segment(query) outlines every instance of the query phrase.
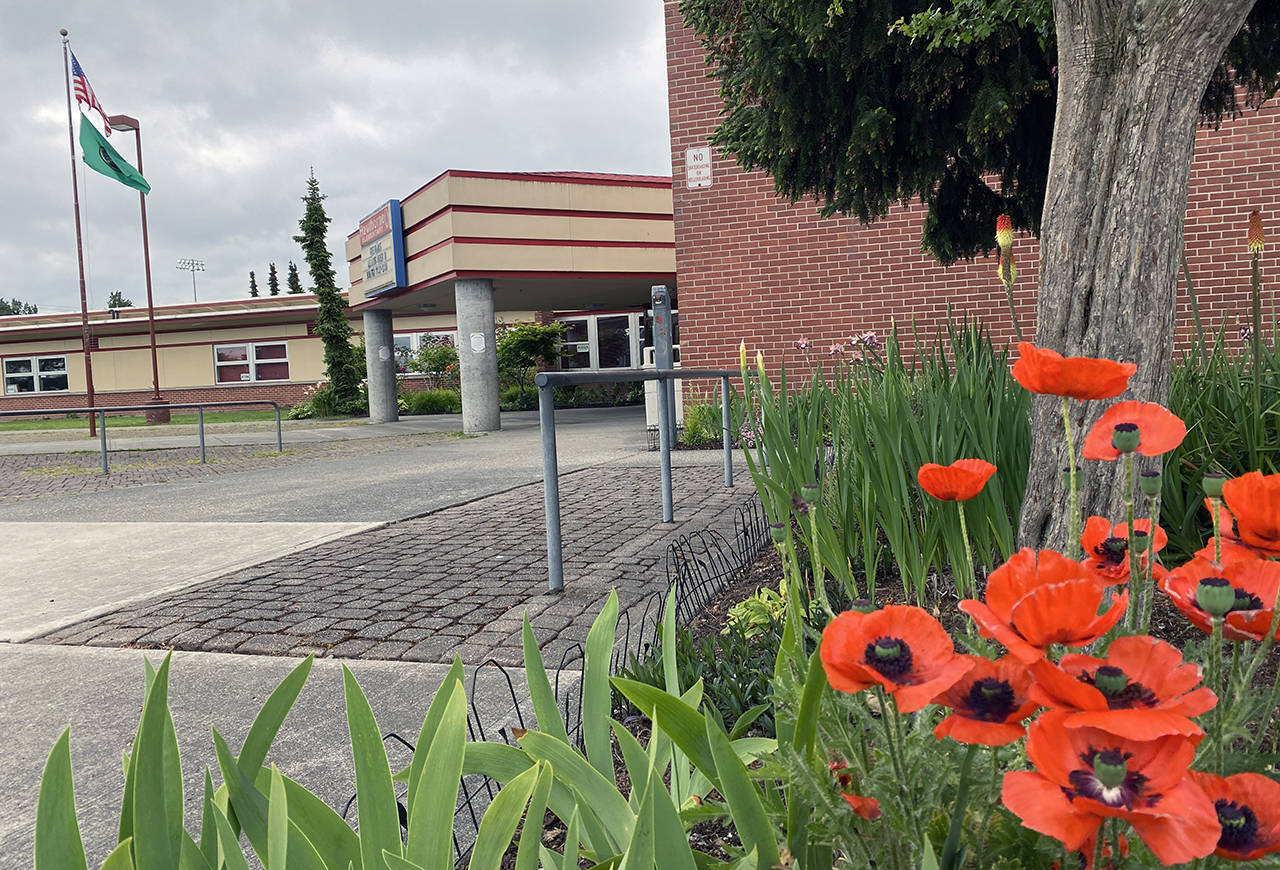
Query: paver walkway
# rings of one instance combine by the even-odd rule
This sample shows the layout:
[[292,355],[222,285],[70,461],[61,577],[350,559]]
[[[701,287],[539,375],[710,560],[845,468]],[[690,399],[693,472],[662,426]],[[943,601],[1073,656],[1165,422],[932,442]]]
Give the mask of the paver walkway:
[[528,485],[314,547],[191,588],[55,631],[34,642],[143,647],[300,656],[312,653],[333,657],[449,662],[455,654],[474,665],[491,658],[503,664],[521,663],[521,617],[528,611],[548,661],[556,662],[565,649],[586,639],[592,613],[611,588],[617,589],[623,610],[639,612],[666,583],[665,550],[677,536],[711,528],[733,539],[736,510],[756,498],[749,480],[729,490],[722,486],[722,470],[715,466],[677,468],[675,476],[676,523],[660,523],[660,479],[652,463],[606,465],[561,476],[565,591],[547,594],[542,484]]

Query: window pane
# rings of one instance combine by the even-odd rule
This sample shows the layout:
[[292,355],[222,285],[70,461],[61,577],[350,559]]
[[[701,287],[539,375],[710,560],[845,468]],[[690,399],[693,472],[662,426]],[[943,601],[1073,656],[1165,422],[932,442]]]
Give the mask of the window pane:
[[22,377],[5,377],[5,390],[6,394],[32,392],[35,390],[34,377],[30,376]]
[[223,362],[246,361],[248,358],[248,352],[247,345],[241,345],[239,346],[233,346],[219,347],[215,348],[215,357],[218,362]]
[[586,369],[590,367],[589,343],[584,342],[580,343],[561,344],[561,369]]
[[587,319],[571,319],[560,321],[566,328],[563,334],[562,340],[567,343],[578,342],[587,342],[589,338]]
[[231,365],[223,365],[217,366],[217,374],[216,372],[217,383],[231,383],[235,382],[248,381],[250,372],[248,364],[233,364]]
[[32,359],[11,359],[5,361],[5,374],[23,374],[32,372]]
[[67,391],[69,388],[68,378],[65,373],[52,373],[50,374],[41,374],[39,379],[40,385],[40,391]]
[[256,360],[277,359],[287,359],[287,348],[285,344],[280,344],[263,344],[255,345],[254,350]]
[[629,325],[630,318],[624,315],[620,316],[598,317],[597,328],[599,368],[619,368],[632,366]]
[[287,362],[273,362],[269,363],[259,363],[256,367],[256,380],[287,380],[289,376],[289,367]]
[[65,357],[50,357],[48,358],[43,358],[38,361],[40,372],[66,372],[66,361]]

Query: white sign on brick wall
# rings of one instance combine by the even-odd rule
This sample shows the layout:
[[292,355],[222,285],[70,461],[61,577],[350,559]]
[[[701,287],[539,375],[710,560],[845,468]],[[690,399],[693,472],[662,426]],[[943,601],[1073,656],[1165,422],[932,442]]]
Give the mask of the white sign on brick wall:
[[711,187],[712,181],[711,148],[707,146],[686,149],[686,161],[685,170],[687,187],[691,189]]

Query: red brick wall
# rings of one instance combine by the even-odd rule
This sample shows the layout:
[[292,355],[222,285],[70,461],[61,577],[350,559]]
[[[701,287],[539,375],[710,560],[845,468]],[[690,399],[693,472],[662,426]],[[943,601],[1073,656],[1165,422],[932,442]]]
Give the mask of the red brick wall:
[[[771,180],[762,173],[741,171],[732,160],[713,153],[713,184],[710,188],[687,189],[684,169],[686,148],[705,146],[719,119],[721,104],[695,36],[682,25],[675,0],[665,0],[678,292],[683,365],[699,367],[736,366],[739,339],[775,360],[782,352],[795,359],[794,341],[805,336],[818,354],[825,355],[830,344],[871,329],[883,334],[894,320],[908,329],[913,318],[930,338],[945,319],[948,303],[957,315],[978,316],[999,343],[1013,338],[1007,302],[993,256],[943,269],[920,251],[922,207],[900,208],[868,228],[849,218],[818,219],[813,202],[792,206],[774,196]],[[1274,100],[1259,113],[1250,111],[1216,131],[1198,132],[1186,231],[1189,264],[1207,331],[1225,325],[1232,337],[1249,316],[1249,258],[1245,244],[1248,212],[1259,208],[1272,228],[1280,215],[1280,110]],[[1033,333],[1038,259],[1035,240],[1020,235],[1015,242],[1018,314],[1026,335]],[[1193,336],[1189,302],[1179,281],[1179,345],[1186,349]]]
[[[242,400],[259,401],[274,401],[284,407],[294,404],[302,399],[304,392],[312,385],[305,383],[289,383],[267,384],[263,383],[246,386],[234,386],[172,389],[166,388],[161,390],[162,397],[171,403],[217,402]],[[61,408],[87,407],[87,396],[82,393],[24,393],[3,397],[0,410],[55,410]],[[144,405],[152,398],[152,390],[99,392],[95,392],[95,407]],[[177,409],[178,412],[190,412],[195,409]]]

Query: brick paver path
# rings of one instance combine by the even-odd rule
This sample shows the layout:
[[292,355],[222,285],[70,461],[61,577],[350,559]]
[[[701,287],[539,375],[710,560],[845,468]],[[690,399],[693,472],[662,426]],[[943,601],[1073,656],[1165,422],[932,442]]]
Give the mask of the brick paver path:
[[612,587],[634,623],[666,581],[665,551],[677,536],[711,528],[733,540],[736,510],[756,497],[749,480],[726,490],[719,466],[685,467],[675,469],[676,523],[660,523],[660,473],[652,466],[610,464],[561,476],[565,590],[555,595],[546,592],[545,531],[541,482],[342,539],[250,568],[184,591],[61,629],[34,642],[183,649],[300,656],[312,653],[337,657],[447,662],[456,654],[471,665],[491,658],[506,665],[521,663],[521,619],[527,609],[549,665],[555,664],[566,649],[585,639],[594,612]]
[[108,453],[109,475],[101,475],[101,456],[95,447],[86,446],[86,452],[42,454],[0,455],[0,504],[56,495],[72,494],[167,482],[276,467],[282,465],[367,455],[422,446],[455,437],[447,433],[422,433],[360,439],[356,438],[323,442],[286,443],[284,453],[276,453],[274,444],[210,446],[206,449],[207,464],[200,464],[198,447],[137,450],[113,450]]

